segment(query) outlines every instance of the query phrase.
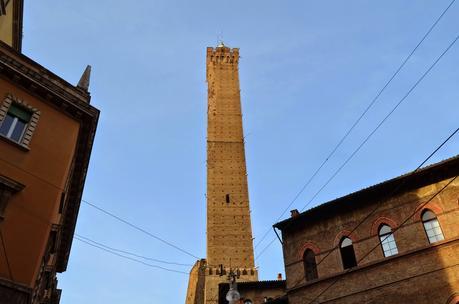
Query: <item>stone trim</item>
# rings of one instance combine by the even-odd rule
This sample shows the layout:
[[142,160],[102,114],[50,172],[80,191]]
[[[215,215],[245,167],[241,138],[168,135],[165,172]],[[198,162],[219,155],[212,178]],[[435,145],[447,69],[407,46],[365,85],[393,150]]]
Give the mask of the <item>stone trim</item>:
[[12,104],[16,104],[26,109],[32,113],[31,119],[28,124],[20,141],[18,144],[24,148],[28,149],[34,132],[37,126],[41,113],[38,109],[33,107],[28,104],[23,100],[18,98],[11,94],[7,94],[5,98],[0,107],[0,125],[2,121],[3,121],[7,114],[9,109]]
[[426,204],[424,203],[419,204],[416,208],[416,214],[414,218],[422,222],[422,213],[426,210],[428,209],[432,211],[437,217],[437,219],[439,215],[443,213],[443,209],[439,203],[434,201],[437,200],[438,202],[438,199],[435,199]]
[[32,289],[24,285],[1,278],[0,279],[0,298],[3,304],[4,303],[29,304],[31,302],[32,294]]
[[25,186],[22,184],[2,175],[0,175],[0,222],[4,220],[4,215],[8,202],[10,198],[13,194],[22,190]]
[[398,224],[393,220],[387,217],[381,216],[374,221],[371,228],[371,236],[379,236],[379,229],[382,224],[385,224],[391,227],[392,230],[396,229],[398,226]]
[[334,240],[334,243],[335,247],[333,248],[339,248],[340,243],[342,238],[345,237],[349,237],[352,241],[353,245],[354,244],[358,241],[355,231],[351,233],[351,231],[347,230],[341,230],[336,236]]
[[306,241],[308,242],[305,242],[298,252],[298,258],[299,260],[303,260],[303,256],[305,251],[308,249],[312,250],[316,256],[320,254],[320,248],[315,244],[311,241]]

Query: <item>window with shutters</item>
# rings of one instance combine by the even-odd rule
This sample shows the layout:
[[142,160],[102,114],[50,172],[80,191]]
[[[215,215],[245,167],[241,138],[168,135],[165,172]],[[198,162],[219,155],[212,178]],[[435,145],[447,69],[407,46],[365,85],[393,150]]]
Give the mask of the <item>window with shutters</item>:
[[9,108],[7,113],[0,126],[0,134],[6,137],[11,139],[16,142],[20,142],[23,136],[27,126],[30,121],[32,114],[31,112],[24,109],[16,104],[12,104]]
[[0,105],[0,135],[2,138],[6,138],[26,148],[28,148],[33,134],[37,125],[40,114],[38,110],[28,105],[23,101],[9,94]]

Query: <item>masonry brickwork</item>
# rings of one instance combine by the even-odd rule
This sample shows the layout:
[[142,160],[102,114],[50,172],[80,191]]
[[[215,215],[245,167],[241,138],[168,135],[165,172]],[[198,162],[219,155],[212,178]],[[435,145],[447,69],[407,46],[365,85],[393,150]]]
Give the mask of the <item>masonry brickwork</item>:
[[[255,267],[249,201],[245,155],[238,66],[239,58],[239,48],[228,48],[222,44],[216,48],[207,47],[206,76],[208,87],[208,117],[207,142],[207,259],[196,264],[190,275],[190,283],[187,295],[187,304],[216,304],[218,300],[218,284],[227,281],[227,274],[231,270],[240,272],[240,280],[247,281],[255,281],[259,278]],[[204,289],[203,300],[200,293],[199,287]]]
[[[432,197],[459,173],[459,157],[432,166],[418,173],[412,174],[383,183],[330,202],[275,225],[282,230],[283,248],[287,282],[288,299],[291,304],[309,303],[317,297],[315,303],[415,303],[420,304],[427,303],[450,304],[459,291],[459,179],[454,180],[446,189],[432,199]],[[421,218],[422,211],[427,209],[434,212],[439,222],[445,239],[430,245]],[[388,225],[395,231],[394,236],[399,253],[385,258],[378,235],[378,229],[382,223]],[[345,235],[352,239],[358,266],[344,271],[339,248],[339,242]],[[305,280],[305,267],[303,261],[303,254],[308,248],[314,252],[317,265],[318,278],[309,281]],[[389,195],[401,184],[407,187],[395,195]],[[366,218],[377,205],[380,205],[376,212]],[[362,225],[352,232],[361,221]],[[367,255],[372,248],[376,249]]]

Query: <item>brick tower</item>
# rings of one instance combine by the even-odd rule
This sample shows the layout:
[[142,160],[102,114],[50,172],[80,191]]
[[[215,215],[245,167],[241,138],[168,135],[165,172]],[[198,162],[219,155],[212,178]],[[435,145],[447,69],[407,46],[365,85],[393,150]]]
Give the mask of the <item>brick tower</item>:
[[227,274],[230,269],[240,273],[240,281],[256,281],[258,277],[255,267],[247,181],[241,107],[238,69],[239,49],[235,48],[231,49],[222,44],[215,48],[207,48],[206,75],[208,86],[208,118],[207,141],[207,259],[198,261],[191,271],[186,304],[212,304],[217,303],[218,295],[218,284],[227,281]]

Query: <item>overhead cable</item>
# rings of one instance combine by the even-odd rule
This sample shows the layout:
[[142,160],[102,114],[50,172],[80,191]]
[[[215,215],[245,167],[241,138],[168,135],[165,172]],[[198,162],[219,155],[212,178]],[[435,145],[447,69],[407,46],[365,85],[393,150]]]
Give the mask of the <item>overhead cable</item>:
[[[351,154],[343,163],[321,187],[306,204],[305,204],[301,210],[301,212],[305,210],[323,190],[341,171],[353,158],[369,140],[406,99],[422,81],[432,70],[437,64],[444,56],[455,44],[459,38],[459,34],[447,47],[441,54],[429,67],[407,92],[398,102],[386,115],[379,123],[369,134],[364,140]],[[268,247],[274,242],[270,242],[266,247]],[[261,251],[266,253],[266,248]],[[257,258],[261,256],[260,253]]]
[[[290,208],[303,192],[309,185],[318,174],[324,166],[335,153],[367,113],[373,106],[392,81],[396,77],[406,64],[420,46],[426,39],[437,25],[456,0],[452,0],[450,3],[430,27],[419,42],[402,62],[386,83],[383,86],[358,118],[348,130],[322,162],[318,168],[314,172],[293,199],[283,211],[279,217],[275,221],[279,221]],[[272,229],[268,228],[262,237],[255,246],[255,249],[260,245]]]

